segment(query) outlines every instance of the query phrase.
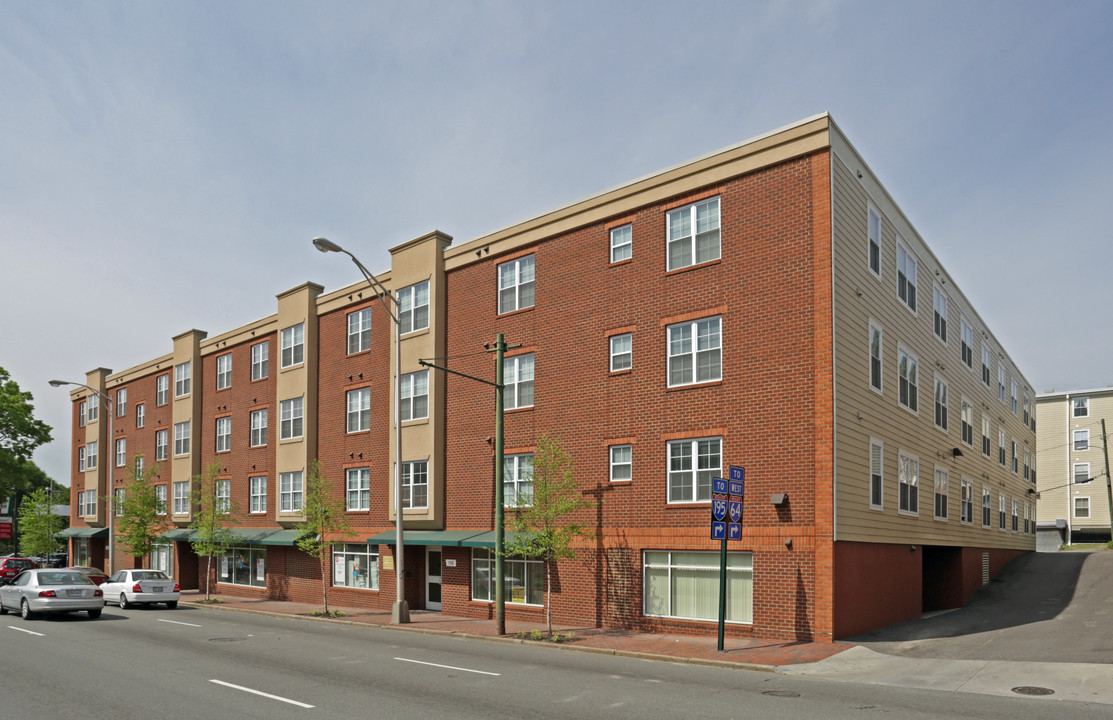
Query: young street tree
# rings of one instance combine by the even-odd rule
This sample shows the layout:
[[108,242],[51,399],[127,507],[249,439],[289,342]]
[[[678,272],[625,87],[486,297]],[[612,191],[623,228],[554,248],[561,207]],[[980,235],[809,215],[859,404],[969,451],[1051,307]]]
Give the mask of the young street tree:
[[314,460],[310,467],[305,486],[304,511],[306,521],[296,526],[300,533],[296,543],[299,549],[318,560],[321,572],[323,605],[325,614],[330,614],[328,603],[328,591],[330,576],[331,543],[335,540],[346,539],[352,535],[352,528],[344,516],[345,508],[343,499],[335,496],[327,479],[322,473],[319,461]]
[[193,494],[193,520],[188,527],[197,534],[191,543],[193,549],[198,556],[206,558],[205,585],[205,602],[211,601],[210,582],[213,558],[223,556],[235,542],[236,536],[229,525],[239,514],[238,508],[232,502],[229,495],[218,494],[218,483],[228,481],[220,479],[221,469],[219,462],[213,462],[207,468],[205,474],[196,476],[197,487]]
[[159,537],[169,526],[165,504],[158,496],[153,480],[159,471],[159,464],[154,464],[139,470],[137,455],[127,470],[130,479],[120,502],[116,505],[118,516],[115,523],[118,543],[135,558],[137,567],[143,567],[143,559],[151,554]]
[[34,417],[31,393],[22,391],[4,368],[0,367],[0,501],[20,488],[14,487],[14,480],[21,475],[21,471],[35,449],[51,440],[51,427]]
[[593,502],[583,497],[574,477],[573,466],[560,438],[546,432],[539,437],[533,459],[532,484],[532,497],[511,513],[509,525],[511,530],[504,544],[504,555],[540,559],[544,564],[546,589],[546,619],[548,636],[552,636],[551,608],[552,574],[555,563],[560,559],[570,559],[576,555],[570,543],[578,536],[586,534],[585,525],[572,519],[575,513],[593,506]]
[[61,544],[54,536],[63,529],[64,522],[63,518],[52,513],[53,503],[46,489],[38,488],[23,500],[19,509],[19,531],[21,551],[25,554],[44,558],[60,549]]

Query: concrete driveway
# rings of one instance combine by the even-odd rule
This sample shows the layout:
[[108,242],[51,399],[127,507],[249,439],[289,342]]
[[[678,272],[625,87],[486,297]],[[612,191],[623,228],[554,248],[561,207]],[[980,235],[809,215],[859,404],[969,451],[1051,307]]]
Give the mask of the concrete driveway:
[[896,625],[845,640],[883,654],[914,658],[959,659],[1051,663],[1113,663],[1113,551],[1094,551],[1088,552],[1031,553],[1008,564],[991,584],[978,591],[964,607]]

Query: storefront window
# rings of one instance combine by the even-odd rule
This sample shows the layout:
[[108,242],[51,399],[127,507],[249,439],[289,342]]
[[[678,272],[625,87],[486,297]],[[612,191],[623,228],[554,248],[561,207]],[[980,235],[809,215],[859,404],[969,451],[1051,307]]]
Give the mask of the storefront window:
[[378,545],[354,544],[338,544],[332,546],[333,558],[333,586],[377,590],[379,589],[379,556]]
[[256,587],[266,587],[266,549],[259,547],[237,547],[231,549],[219,558],[218,581],[222,583]]

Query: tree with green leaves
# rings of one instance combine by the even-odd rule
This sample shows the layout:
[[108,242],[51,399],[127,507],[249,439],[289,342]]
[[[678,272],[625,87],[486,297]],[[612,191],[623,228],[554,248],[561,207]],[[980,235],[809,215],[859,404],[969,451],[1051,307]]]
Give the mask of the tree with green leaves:
[[[9,513],[14,516],[15,524],[12,540],[0,540],[0,553],[16,551],[16,541],[21,535],[20,529],[21,519],[19,511],[28,496],[38,489],[43,489],[54,504],[65,505],[69,503],[70,488],[61,485],[51,478],[30,459],[15,464],[10,470],[0,471],[0,499],[7,497]],[[64,520],[64,526],[69,522]]]
[[331,540],[349,538],[352,534],[352,529],[345,516],[344,498],[335,496],[333,488],[323,473],[319,461],[313,460],[306,479],[304,503],[303,507],[306,521],[297,525],[300,534],[296,542],[299,549],[318,560],[321,572],[324,612],[330,614],[328,603],[328,591],[330,576]]
[[189,527],[196,534],[191,544],[197,556],[207,558],[205,577],[205,602],[211,601],[210,582],[213,558],[224,556],[235,542],[236,536],[231,527],[231,522],[241,514],[230,498],[223,498],[218,495],[217,484],[220,480],[221,468],[219,462],[213,462],[207,468],[205,474],[194,476],[197,485],[192,495],[193,507],[193,518]]
[[158,495],[153,480],[160,470],[157,463],[139,470],[135,458],[127,469],[128,480],[122,500],[116,506],[117,517],[115,523],[118,543],[137,560],[137,567],[143,567],[143,559],[152,553],[159,537],[168,529],[170,524],[167,518],[165,503]]
[[60,549],[61,545],[55,535],[64,528],[64,519],[53,512],[53,502],[46,489],[38,488],[23,500],[19,509],[19,530],[20,546],[23,553],[44,558]]
[[[29,392],[24,392],[4,368],[0,367],[0,501],[21,490],[16,484],[16,480],[21,474],[35,449],[51,440],[51,426],[34,418],[33,395]],[[21,488],[26,492],[29,488]]]
[[583,496],[575,479],[572,462],[559,437],[546,432],[538,438],[536,450],[533,457],[532,492],[528,503],[513,509],[509,518],[510,532],[504,544],[504,555],[540,559],[545,569],[547,633],[552,636],[551,608],[552,572],[557,560],[574,558],[575,554],[572,543],[576,537],[586,534],[586,525],[573,519],[575,514],[593,506],[593,502]]

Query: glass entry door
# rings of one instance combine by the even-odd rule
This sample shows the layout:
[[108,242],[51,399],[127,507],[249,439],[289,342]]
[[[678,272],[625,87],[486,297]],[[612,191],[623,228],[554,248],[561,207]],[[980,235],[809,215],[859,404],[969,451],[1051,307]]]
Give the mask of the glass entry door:
[[440,547],[427,547],[426,554],[426,609],[441,611],[442,569],[442,552]]

